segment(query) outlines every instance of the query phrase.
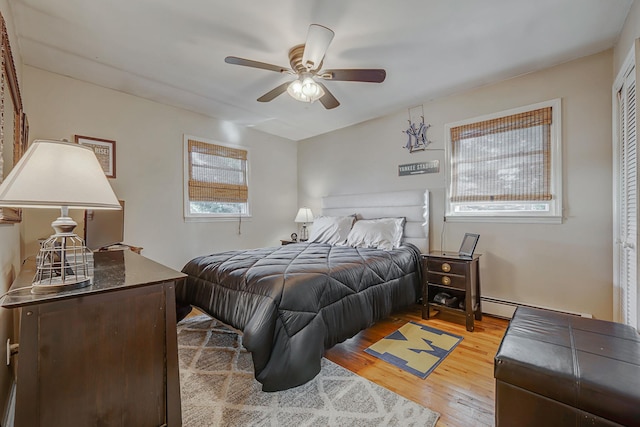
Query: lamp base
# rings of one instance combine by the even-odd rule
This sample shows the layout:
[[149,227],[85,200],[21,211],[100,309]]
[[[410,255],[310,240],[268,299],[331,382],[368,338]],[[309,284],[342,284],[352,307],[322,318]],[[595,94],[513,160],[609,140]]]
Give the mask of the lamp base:
[[66,276],[63,283],[61,278],[48,279],[41,281],[37,281],[32,283],[31,293],[36,294],[44,294],[57,293],[82,288],[91,285],[91,278],[87,278],[86,276]]
[[76,289],[91,285],[93,274],[93,256],[84,243],[73,231],[77,224],[72,218],[68,217],[68,208],[63,206],[61,216],[54,221],[52,225],[56,233],[43,242],[36,258],[36,274],[32,283],[31,294],[44,294],[57,293]]
[[309,238],[306,223],[302,225],[300,240],[300,242],[306,242],[308,239]]

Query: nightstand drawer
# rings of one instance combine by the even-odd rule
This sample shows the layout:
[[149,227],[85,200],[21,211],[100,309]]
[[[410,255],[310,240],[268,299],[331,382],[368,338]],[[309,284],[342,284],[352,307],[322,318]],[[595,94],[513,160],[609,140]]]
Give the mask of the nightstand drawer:
[[427,270],[430,272],[439,272],[457,275],[465,275],[467,263],[463,262],[455,262],[457,261],[429,258],[431,259],[427,259]]
[[448,274],[435,273],[430,271],[427,274],[427,279],[428,283],[447,286],[464,290],[466,289],[467,280],[465,276],[461,276]]

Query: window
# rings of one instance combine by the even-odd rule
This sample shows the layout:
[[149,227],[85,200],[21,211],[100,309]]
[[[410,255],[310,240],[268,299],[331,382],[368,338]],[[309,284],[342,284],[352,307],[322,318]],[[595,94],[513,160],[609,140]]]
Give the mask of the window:
[[185,135],[184,140],[185,174],[185,196],[185,218],[216,218],[249,216],[248,183],[248,151],[239,147],[234,147],[201,138],[190,137]]
[[562,219],[562,198],[560,120],[560,99],[447,125],[447,162],[449,166],[446,214],[448,220],[498,221],[503,222],[549,222],[560,223]]

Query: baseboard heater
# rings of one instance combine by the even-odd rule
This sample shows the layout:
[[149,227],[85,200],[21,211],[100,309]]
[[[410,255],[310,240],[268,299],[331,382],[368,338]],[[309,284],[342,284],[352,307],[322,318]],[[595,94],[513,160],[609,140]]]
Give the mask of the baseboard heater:
[[530,307],[578,316],[583,317],[590,318],[594,317],[589,313],[581,313],[530,304],[483,296],[481,299],[483,313],[498,317],[510,319],[518,306]]

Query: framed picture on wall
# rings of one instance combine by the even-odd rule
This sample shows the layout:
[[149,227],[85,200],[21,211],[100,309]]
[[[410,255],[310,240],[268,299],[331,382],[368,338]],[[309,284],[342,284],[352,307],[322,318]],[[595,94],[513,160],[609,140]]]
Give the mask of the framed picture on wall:
[[79,144],[84,145],[90,148],[95,152],[96,156],[104,171],[106,176],[109,178],[116,178],[116,164],[115,145],[115,141],[86,136],[75,135],[75,142]]
[[22,156],[25,153],[28,147],[29,139],[28,141],[29,127],[28,119],[25,113],[23,112],[21,118],[22,116],[21,123],[22,127],[21,138],[21,147],[20,151]]

